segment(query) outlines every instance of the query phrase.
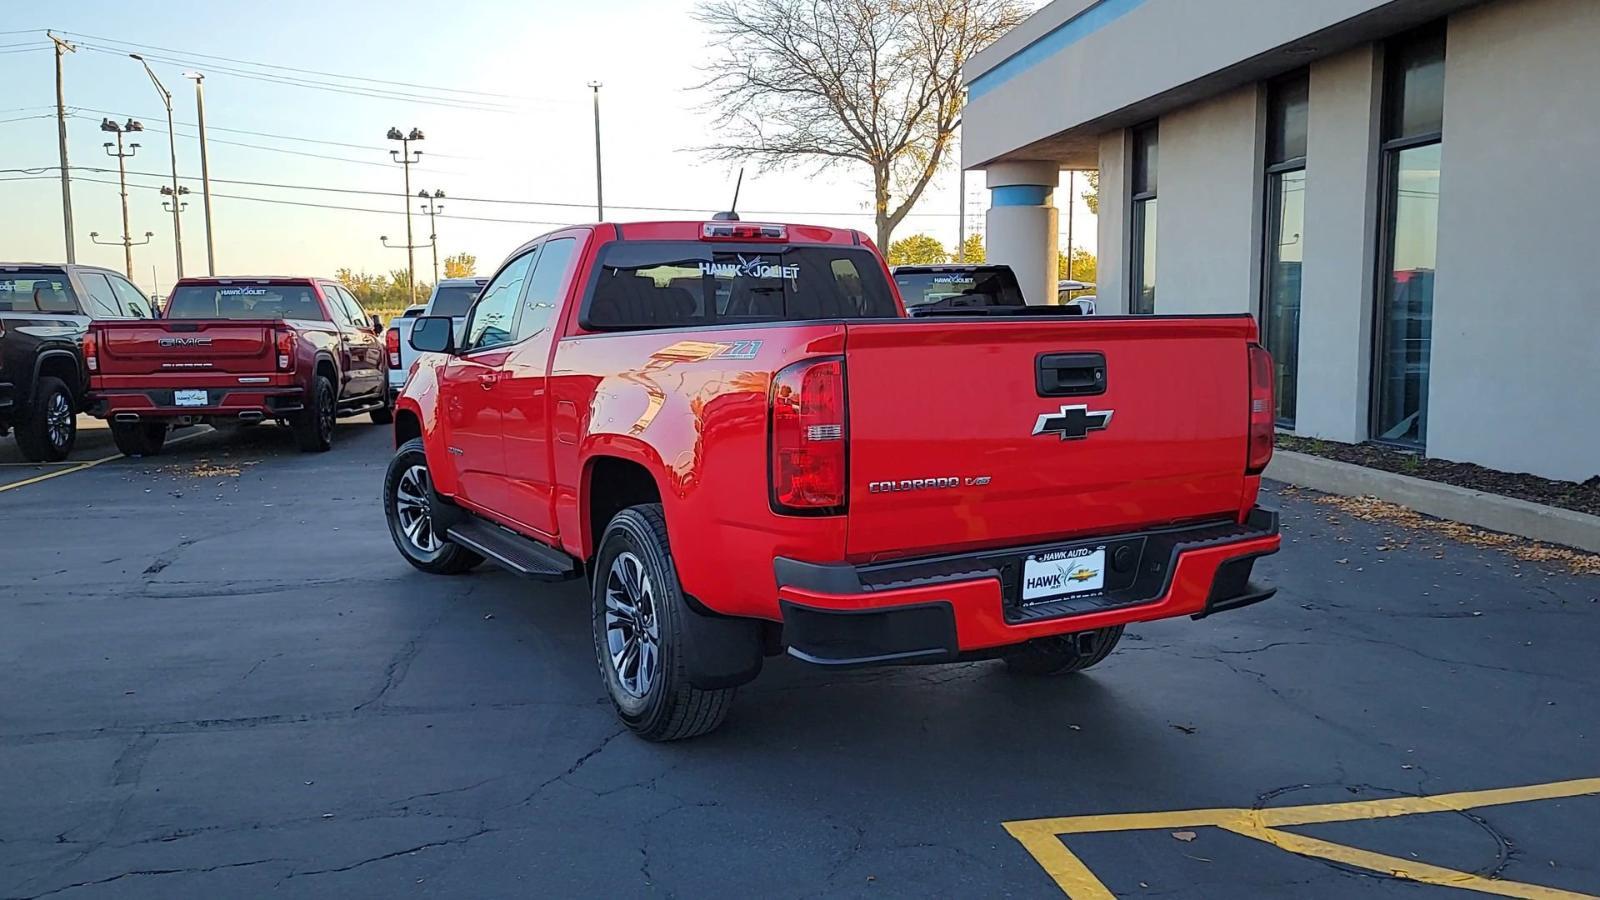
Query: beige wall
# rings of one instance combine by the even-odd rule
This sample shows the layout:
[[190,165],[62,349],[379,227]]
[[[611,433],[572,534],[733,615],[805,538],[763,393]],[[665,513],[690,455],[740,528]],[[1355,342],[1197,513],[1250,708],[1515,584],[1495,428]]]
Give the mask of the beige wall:
[[1377,154],[1382,52],[1373,44],[1315,63],[1310,69],[1307,169],[1296,429],[1297,434],[1348,442],[1367,439],[1368,392],[1372,334],[1378,195]]
[[1600,162],[1600,3],[1593,0],[1522,0],[1492,4],[1450,18],[1448,38],[1438,266],[1433,322],[1429,425],[1429,454],[1566,479],[1585,479],[1600,473]]
[[1261,170],[1259,128],[1260,90],[1253,84],[1162,117],[1159,122],[1156,313],[1161,314],[1247,312],[1254,310],[1259,267]]

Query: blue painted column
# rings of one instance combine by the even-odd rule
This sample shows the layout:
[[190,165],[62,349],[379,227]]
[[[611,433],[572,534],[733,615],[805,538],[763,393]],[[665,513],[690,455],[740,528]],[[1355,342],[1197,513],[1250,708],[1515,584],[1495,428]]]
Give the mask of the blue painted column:
[[988,262],[1007,265],[1012,268],[1030,305],[1054,305],[1057,301],[1058,211],[1053,204],[1053,192],[1059,180],[1059,165],[1054,162],[997,162],[986,169],[986,182],[991,194],[991,205],[987,212],[986,249]]

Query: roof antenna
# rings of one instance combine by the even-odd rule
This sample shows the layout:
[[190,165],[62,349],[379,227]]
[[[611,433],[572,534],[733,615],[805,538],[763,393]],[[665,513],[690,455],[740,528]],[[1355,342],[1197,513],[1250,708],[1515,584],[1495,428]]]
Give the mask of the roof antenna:
[[740,217],[736,211],[739,196],[742,185],[742,179],[744,172],[744,167],[741,167],[736,181],[736,185],[732,203],[728,211],[716,213],[713,217],[713,221],[740,221]]

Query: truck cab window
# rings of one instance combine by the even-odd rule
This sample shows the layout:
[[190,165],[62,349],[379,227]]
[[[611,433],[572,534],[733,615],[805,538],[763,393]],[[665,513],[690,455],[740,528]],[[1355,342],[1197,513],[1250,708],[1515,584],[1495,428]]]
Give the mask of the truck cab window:
[[79,272],[79,279],[86,293],[86,311],[94,318],[120,318],[124,317],[108,279],[105,275],[93,272]]
[[510,343],[515,340],[515,316],[536,251],[529,251],[508,264],[485,288],[480,299],[474,306],[471,312],[466,339],[463,345],[464,350],[479,350]]

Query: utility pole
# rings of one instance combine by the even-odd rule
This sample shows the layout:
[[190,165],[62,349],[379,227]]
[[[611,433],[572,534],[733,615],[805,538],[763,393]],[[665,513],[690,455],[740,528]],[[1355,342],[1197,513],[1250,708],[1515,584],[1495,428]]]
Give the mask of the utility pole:
[[592,89],[593,97],[595,149],[596,194],[597,221],[604,221],[603,190],[603,176],[601,158],[601,141],[599,91],[602,86],[602,82],[592,81],[587,84]]
[[[175,195],[179,190],[175,145],[177,136],[173,127],[173,118],[172,95],[164,86],[148,64],[140,54],[130,53],[130,57],[140,62],[163,100],[167,116],[170,161],[171,163],[172,191]],[[178,207],[175,203],[172,210],[176,260],[176,278],[181,279],[184,274],[181,226]]]
[[1069,181],[1066,206],[1067,220],[1067,259],[1066,276],[1069,281],[1073,279],[1072,265],[1073,257],[1073,220],[1075,180],[1075,170],[1069,169]]
[[[143,132],[143,124],[130,118],[125,124],[120,125],[112,119],[107,118],[102,121],[100,131],[116,134],[116,143],[106,142],[103,146],[107,155],[117,158],[121,201],[122,223],[122,242],[125,252],[125,270],[129,280],[133,279],[132,243],[129,216],[125,159],[135,155],[140,143],[130,144],[125,151],[123,144],[123,134]],[[91,239],[98,244],[110,243],[97,241],[97,232],[91,232]],[[139,243],[148,243],[152,233],[147,232],[145,241]],[[114,145],[117,152],[111,152]]]
[[[391,127],[385,136],[390,140],[401,141],[402,147],[401,151],[390,150],[392,159],[403,166],[404,176],[404,188],[407,235],[405,248],[408,254],[408,298],[413,304],[416,302],[415,285],[414,250],[420,246],[414,243],[412,223],[412,209],[410,203],[409,172],[410,166],[419,161],[422,154],[422,150],[412,151],[409,147],[410,142],[423,140],[425,136],[419,128],[412,128],[409,133],[403,133],[396,127]],[[379,240],[388,248],[387,237],[383,236]]]
[[[966,171],[960,160],[959,151],[957,151],[958,181],[958,235],[956,263],[965,263],[965,242],[966,238],[965,223],[966,201]],[[953,124],[954,129],[960,127],[962,119],[958,118]]]
[[429,238],[432,249],[434,284],[438,284],[440,278],[435,217],[443,208],[443,204],[436,202],[445,197],[444,191],[435,189],[431,194],[426,189],[418,191],[417,196],[423,200],[423,210],[428,214],[430,222],[430,233]]
[[68,264],[76,263],[74,229],[70,182],[70,170],[68,158],[66,118],[64,96],[63,59],[66,52],[76,52],[76,46],[48,31],[47,36],[53,41],[55,49],[55,80],[58,129],[58,148],[62,195],[65,254]]
[[194,81],[197,110],[202,176],[202,185],[207,247],[207,274],[215,276],[214,237],[208,159],[203,86],[204,74],[194,71],[183,73],[185,77]]

